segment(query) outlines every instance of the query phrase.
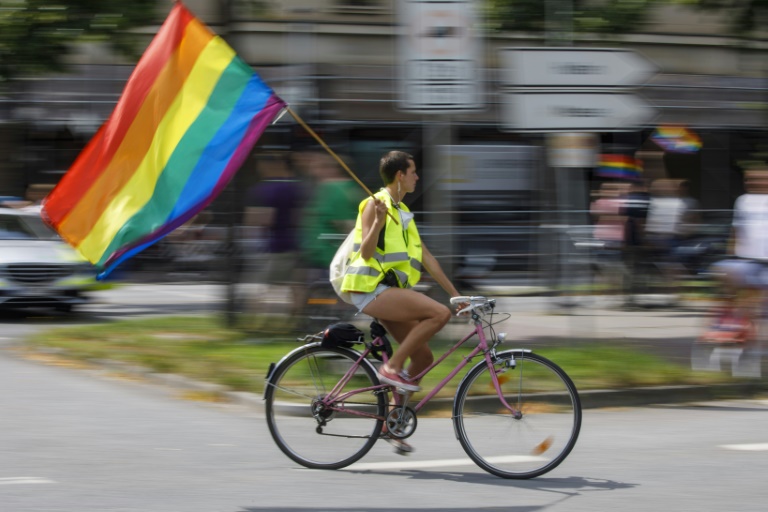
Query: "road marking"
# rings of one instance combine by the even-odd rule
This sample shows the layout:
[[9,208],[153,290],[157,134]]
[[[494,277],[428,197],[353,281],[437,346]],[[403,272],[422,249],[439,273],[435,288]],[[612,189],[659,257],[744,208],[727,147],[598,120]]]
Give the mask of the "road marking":
[[[468,458],[460,459],[443,459],[439,460],[384,462],[360,463],[354,464],[346,469],[353,470],[374,470],[397,469],[409,469],[432,468],[445,467],[475,465],[474,461]],[[490,457],[486,459],[490,464],[509,463],[521,463],[537,461],[545,461],[546,459],[540,457],[530,456],[500,456],[498,457]]]
[[722,445],[719,447],[726,449],[742,451],[768,451],[768,443],[755,443],[751,444],[738,444]]
[[0,478],[0,485],[10,485],[33,484],[51,484],[55,483],[54,481],[46,478],[40,477],[9,477],[5,478]]

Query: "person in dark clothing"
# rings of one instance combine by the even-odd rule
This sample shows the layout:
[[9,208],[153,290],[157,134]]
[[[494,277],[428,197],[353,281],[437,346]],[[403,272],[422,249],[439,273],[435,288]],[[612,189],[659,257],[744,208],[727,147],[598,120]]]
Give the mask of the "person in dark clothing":
[[[300,287],[303,282],[300,263],[299,230],[299,219],[304,200],[303,186],[284,155],[276,154],[270,154],[260,157],[259,170],[263,180],[248,191],[245,224],[260,227],[265,235],[266,243],[267,261],[260,273],[262,277],[256,281],[272,287],[280,287],[289,289],[291,305],[290,314],[295,317],[301,310],[301,298]],[[261,312],[268,313],[264,301],[256,301]]]
[[625,247],[624,251],[625,265],[628,272],[625,295],[625,306],[631,307],[635,305],[635,296],[644,288],[642,264],[645,254],[645,225],[648,214],[650,199],[645,183],[641,181],[632,182],[629,192],[625,196],[622,212],[626,219]]

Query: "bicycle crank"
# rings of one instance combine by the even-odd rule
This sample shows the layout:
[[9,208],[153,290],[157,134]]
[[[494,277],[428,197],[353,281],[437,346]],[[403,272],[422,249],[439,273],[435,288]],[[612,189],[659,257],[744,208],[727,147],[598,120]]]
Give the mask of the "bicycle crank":
[[386,422],[387,432],[389,436],[401,439],[408,438],[415,432],[417,424],[417,420],[415,411],[409,407],[405,406],[397,406],[390,410],[386,418]]

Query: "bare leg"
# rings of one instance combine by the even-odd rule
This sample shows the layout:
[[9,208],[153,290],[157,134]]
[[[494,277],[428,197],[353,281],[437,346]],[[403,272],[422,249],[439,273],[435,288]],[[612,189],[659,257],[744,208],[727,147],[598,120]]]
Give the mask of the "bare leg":
[[[428,344],[419,347],[410,357],[410,363],[407,369],[410,376],[414,377],[429,366],[433,362],[434,358],[432,351]],[[393,337],[399,345],[401,340],[405,339],[410,331],[416,326],[417,321],[407,322],[380,321]]]
[[412,371],[423,369],[422,365],[431,363],[432,355],[427,344],[430,339],[445,326],[450,319],[451,313],[450,309],[425,295],[408,289],[390,288],[382,293],[364,309],[365,313],[379,320],[387,327],[392,329],[391,334],[399,341],[399,346],[387,364],[392,372],[399,373],[410,356],[413,362]]

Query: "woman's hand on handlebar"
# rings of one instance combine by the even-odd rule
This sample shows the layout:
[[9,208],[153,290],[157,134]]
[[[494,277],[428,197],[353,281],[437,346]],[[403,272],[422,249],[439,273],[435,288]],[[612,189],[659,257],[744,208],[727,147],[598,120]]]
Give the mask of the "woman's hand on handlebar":
[[455,296],[450,299],[450,304],[455,307],[454,311],[457,316],[469,314],[470,308],[471,303],[470,301],[470,297],[466,296]]

